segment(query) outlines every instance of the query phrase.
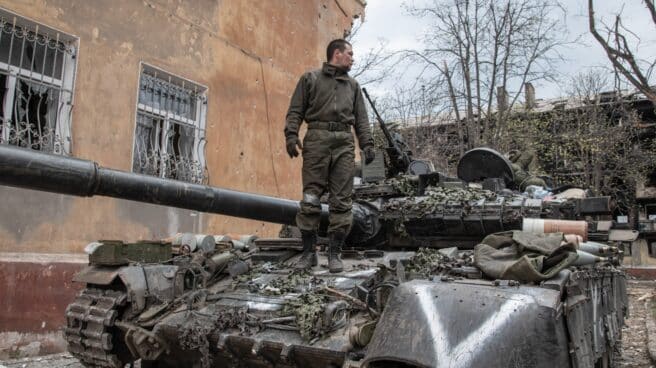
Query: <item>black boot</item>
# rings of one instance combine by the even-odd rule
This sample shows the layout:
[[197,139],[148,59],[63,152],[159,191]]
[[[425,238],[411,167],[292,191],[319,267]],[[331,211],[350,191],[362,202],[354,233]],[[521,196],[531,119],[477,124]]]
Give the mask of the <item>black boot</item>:
[[315,247],[317,239],[316,231],[309,231],[301,230],[303,247],[303,252],[300,258],[293,267],[299,269],[309,269],[312,267],[317,265],[317,257]]
[[329,233],[329,251],[328,260],[329,272],[333,273],[343,272],[343,265],[341,260],[340,255],[346,234],[342,232],[335,232],[333,233]]

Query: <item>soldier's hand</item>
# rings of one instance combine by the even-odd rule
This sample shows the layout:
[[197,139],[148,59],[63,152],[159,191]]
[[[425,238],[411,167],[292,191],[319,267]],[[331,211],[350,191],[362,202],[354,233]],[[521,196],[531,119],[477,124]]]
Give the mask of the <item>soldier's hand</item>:
[[292,158],[296,157],[300,154],[296,148],[298,147],[301,151],[303,149],[301,141],[298,136],[289,136],[286,140],[286,148],[288,153],[291,159]]
[[375,158],[376,154],[374,149],[372,146],[368,146],[364,149],[365,163],[366,164],[370,164]]

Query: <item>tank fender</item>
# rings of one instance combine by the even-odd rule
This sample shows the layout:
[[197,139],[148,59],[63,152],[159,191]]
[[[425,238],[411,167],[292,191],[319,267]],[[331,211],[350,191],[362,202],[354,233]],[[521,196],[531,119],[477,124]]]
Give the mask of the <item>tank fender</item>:
[[93,266],[88,266],[73,276],[72,282],[76,282],[99,285],[109,285],[115,280],[118,275],[118,268],[112,268]]
[[180,294],[181,290],[180,280],[176,280],[176,273],[180,267],[171,265],[160,265],[142,266],[136,265],[117,268],[112,268],[97,266],[89,266],[81,271],[73,277],[73,282],[80,282],[97,285],[110,285],[118,278],[125,289],[133,313],[138,313],[145,309],[147,305],[147,296],[154,296],[161,301],[169,301],[174,299],[176,295]]
[[502,287],[486,284],[414,280],[402,284],[393,291],[376,327],[363,362],[363,367],[389,366],[400,363],[418,367],[566,367],[570,367],[567,335],[558,291],[535,287]]
[[129,302],[130,302],[132,313],[137,313],[145,309],[146,305],[146,299],[148,288],[148,284],[146,278],[146,274],[143,266],[129,266],[120,268],[118,272],[118,276],[125,287],[127,292]]

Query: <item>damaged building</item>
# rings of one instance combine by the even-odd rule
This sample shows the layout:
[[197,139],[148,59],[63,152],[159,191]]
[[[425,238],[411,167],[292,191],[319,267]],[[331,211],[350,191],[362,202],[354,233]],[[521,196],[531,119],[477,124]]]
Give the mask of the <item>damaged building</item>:
[[[364,0],[226,1],[198,0],[90,1],[1,0],[0,5],[0,81],[1,88],[0,143],[51,153],[93,160],[106,167],[172,179],[294,199],[300,194],[300,160],[288,160],[281,134],[289,98],[300,73],[320,65],[325,57],[325,44],[348,33],[354,18],[364,15]],[[85,244],[98,239],[152,239],[168,237],[180,231],[217,234],[228,232],[274,235],[280,229],[276,225],[108,198],[81,198],[3,187],[0,194],[3,209],[0,224],[0,358],[61,351],[65,348],[58,331],[64,321],[64,309],[79,287],[71,282],[72,275],[86,264]]]

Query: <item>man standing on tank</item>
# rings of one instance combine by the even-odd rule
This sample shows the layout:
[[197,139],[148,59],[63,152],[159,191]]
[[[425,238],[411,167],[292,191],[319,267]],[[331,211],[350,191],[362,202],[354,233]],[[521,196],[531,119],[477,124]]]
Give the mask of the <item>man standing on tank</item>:
[[[303,191],[303,198],[300,203],[300,211],[296,217],[296,223],[302,234],[303,253],[295,267],[306,269],[318,264],[315,249],[321,212],[320,198],[325,192],[329,192],[329,272],[342,272],[343,267],[340,257],[341,250],[352,223],[352,201],[354,158],[354,140],[351,127],[354,127],[360,147],[364,153],[365,162],[370,163],[375,157],[375,153],[366,110],[360,87],[357,81],[348,75],[353,63],[353,53],[351,44],[341,38],[330,42],[327,48],[327,60],[320,69],[305,73],[300,79],[292,96],[286,119],[285,134],[287,151],[291,159],[299,155],[297,148],[302,151],[303,163],[302,173]],[[309,125],[302,144],[298,134],[300,125],[304,121]]]

